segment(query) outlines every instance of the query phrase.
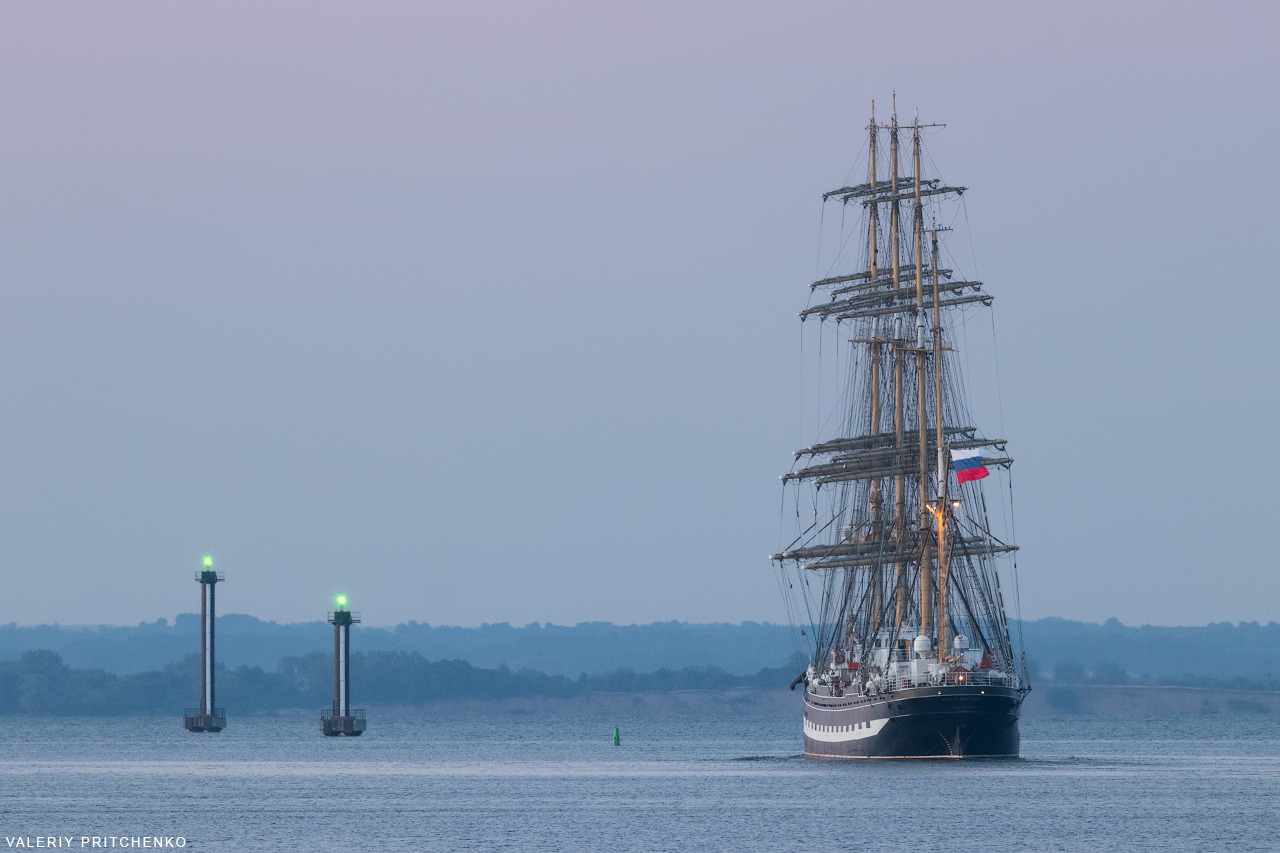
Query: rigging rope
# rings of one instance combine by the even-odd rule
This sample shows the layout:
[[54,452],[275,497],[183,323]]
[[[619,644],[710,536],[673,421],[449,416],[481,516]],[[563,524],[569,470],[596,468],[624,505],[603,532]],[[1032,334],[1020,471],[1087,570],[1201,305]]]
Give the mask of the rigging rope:
[[[1018,570],[1017,552],[1014,552],[1012,571],[1015,590],[1015,614],[1018,625],[1019,648],[1025,653],[1025,645],[1023,633],[1023,621],[1020,597],[1020,582]],[[992,306],[990,313],[992,332],[998,406],[1002,434],[1004,434],[1002,399],[998,353],[998,344],[994,316],[994,309]],[[1016,530],[1016,516],[1014,510],[1014,495],[1012,487],[1012,470],[1006,472],[1009,504],[1009,522],[1012,541],[1017,543]]]
[[[923,620],[917,595],[911,592],[920,576],[902,563],[891,577],[884,566],[892,523],[880,527],[876,566],[821,569],[820,584],[810,586],[813,569],[803,568],[801,561],[778,565],[777,579],[787,581],[784,596],[794,635],[801,609],[813,636],[801,628],[800,635],[809,638],[815,658],[840,641],[859,633],[866,642],[879,642],[875,634],[884,626],[890,637],[890,660],[901,629],[910,629],[911,619]],[[956,493],[968,496],[964,520],[957,519],[957,532],[981,531],[987,546],[986,553],[955,558],[956,538],[949,543],[948,561],[952,568],[948,599],[947,620],[954,636],[963,628],[986,649],[1009,655],[1008,631],[991,546],[1000,540],[991,535],[983,484],[969,484]],[[825,322],[819,320],[815,397],[816,409],[814,442],[820,442],[834,429],[838,435],[857,436],[867,428],[872,394],[893,394],[889,371],[878,373],[876,389],[864,373],[870,353],[859,348],[843,353],[843,346],[876,334],[876,319],[851,322],[847,334],[838,319],[833,325],[835,364],[826,366]],[[824,489],[816,483],[805,494],[806,511],[812,503],[813,521],[801,530],[799,482],[795,494],[795,537],[782,554],[800,544],[830,553],[847,542],[870,540],[874,513],[869,504],[870,481],[854,481]],[[902,376],[904,428],[918,430],[930,420],[962,426],[969,422],[969,360],[967,324],[976,315],[964,309],[947,309],[951,327],[943,339],[944,346],[955,339],[954,321],[959,318],[965,353],[963,361],[948,354],[928,366],[928,375],[946,388],[941,412],[929,394],[921,411],[915,411],[916,370],[907,369]],[[872,227],[866,207],[856,227],[848,228],[847,204],[842,204],[837,249],[826,268],[829,277],[852,255],[850,240]],[[871,241],[860,241],[861,270],[870,270],[870,252],[877,253],[876,271],[887,272],[889,252],[880,256],[890,226],[877,215]],[[949,213],[949,228],[963,215],[972,253],[973,238],[963,195],[958,210],[942,211],[939,198],[925,203],[932,224]],[[805,425],[807,357],[802,323],[800,419],[801,446],[809,443]],[[903,505],[917,506],[919,483],[910,474],[903,479]],[[925,259],[912,257],[909,228],[900,230],[897,248],[912,262],[923,267]],[[816,274],[824,269],[825,201],[821,213]],[[1015,556],[1014,577],[1019,643],[1023,643],[1019,582]],[[1001,433],[1004,426],[997,354],[996,367],[997,399]],[[895,523],[916,528],[908,510]],[[779,539],[786,523],[786,497],[784,488]],[[1012,488],[1011,477],[1007,529],[1012,532]],[[890,621],[890,607],[900,606],[903,619]],[[826,531],[834,525],[837,531],[828,550]],[[945,254],[957,271],[961,267],[947,246]],[[821,407],[824,396],[835,403],[827,412]],[[816,288],[811,288],[807,305],[814,305]],[[881,423],[871,424],[870,433],[881,433]],[[1003,489],[999,488],[1002,512],[1005,508]],[[943,265],[936,257],[930,263],[935,267]],[[830,380],[833,394],[824,387]]]

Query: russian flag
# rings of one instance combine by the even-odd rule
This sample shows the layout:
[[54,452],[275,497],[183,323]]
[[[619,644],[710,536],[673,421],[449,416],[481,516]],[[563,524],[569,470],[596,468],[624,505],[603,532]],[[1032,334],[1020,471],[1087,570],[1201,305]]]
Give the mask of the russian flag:
[[989,470],[984,465],[984,460],[981,449],[951,449],[951,456],[958,483],[963,483],[984,478],[989,476]]

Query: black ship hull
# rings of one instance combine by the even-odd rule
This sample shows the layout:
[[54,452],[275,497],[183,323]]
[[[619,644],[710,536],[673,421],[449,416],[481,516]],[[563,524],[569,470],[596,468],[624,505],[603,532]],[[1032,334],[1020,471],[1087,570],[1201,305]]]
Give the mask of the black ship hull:
[[804,726],[806,759],[899,758],[1018,758],[1020,747],[1019,721],[1022,695],[1018,690],[1001,686],[940,686],[911,688],[871,697],[860,696],[828,697],[806,694]]

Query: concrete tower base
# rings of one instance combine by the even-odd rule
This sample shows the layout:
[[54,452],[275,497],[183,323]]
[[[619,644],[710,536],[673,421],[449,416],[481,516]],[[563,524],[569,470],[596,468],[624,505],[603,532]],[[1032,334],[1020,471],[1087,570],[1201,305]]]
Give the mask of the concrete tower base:
[[360,736],[366,729],[366,721],[362,710],[352,711],[353,716],[332,716],[331,712],[323,712],[320,724],[321,731],[326,736]]
[[191,732],[220,732],[226,725],[225,711],[216,708],[214,714],[203,714],[197,709],[188,709],[184,714],[183,722],[184,728]]

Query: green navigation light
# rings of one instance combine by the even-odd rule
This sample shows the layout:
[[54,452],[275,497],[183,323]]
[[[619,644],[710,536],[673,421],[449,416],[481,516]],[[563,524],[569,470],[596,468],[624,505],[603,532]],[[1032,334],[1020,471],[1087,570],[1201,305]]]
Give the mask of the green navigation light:
[[345,607],[347,600],[345,596],[340,595],[336,597],[337,604],[342,607]]
[[212,567],[212,558],[209,556],[205,556],[203,559],[204,566],[208,567]]

